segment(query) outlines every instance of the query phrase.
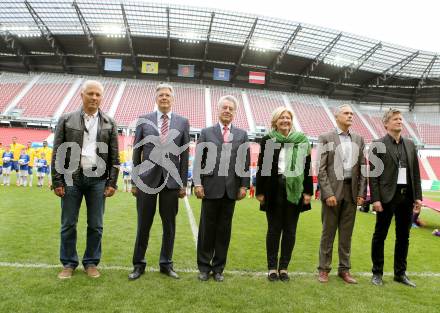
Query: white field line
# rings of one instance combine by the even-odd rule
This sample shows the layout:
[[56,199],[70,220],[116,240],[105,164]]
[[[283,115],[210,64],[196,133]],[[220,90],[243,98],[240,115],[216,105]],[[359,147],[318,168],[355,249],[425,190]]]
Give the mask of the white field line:
[[194,241],[196,247],[197,249],[197,247],[198,227],[195,220],[194,215],[189,203],[188,197],[185,196],[184,199],[186,211],[188,216]]
[[[33,268],[46,269],[61,268],[62,266],[58,264],[30,263],[6,262],[0,262],[0,267],[15,268],[17,269],[22,268]],[[267,272],[251,271],[225,270],[225,273],[240,276],[266,276]],[[108,265],[99,265],[99,268],[103,270],[116,271],[132,271],[132,266]],[[440,278],[440,273],[432,272],[407,272],[408,277],[431,277]],[[313,277],[317,275],[317,272],[290,272],[289,274],[293,276],[311,276]],[[176,268],[176,272],[191,273],[198,273],[198,270],[194,268]],[[351,272],[355,276],[370,277],[372,274],[369,272]],[[147,267],[145,271],[152,272],[159,272],[159,268]],[[383,276],[393,276],[393,273],[389,272],[385,272]]]

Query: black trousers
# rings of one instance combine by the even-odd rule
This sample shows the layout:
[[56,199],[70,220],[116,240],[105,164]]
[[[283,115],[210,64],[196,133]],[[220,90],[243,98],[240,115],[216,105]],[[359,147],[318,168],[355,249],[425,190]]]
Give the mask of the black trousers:
[[[290,261],[296,238],[296,230],[300,212],[296,207],[288,203],[284,178],[279,177],[278,184],[278,191],[276,199],[276,205],[266,211],[266,215],[268,224],[268,228],[266,238],[266,245],[268,269],[271,270],[276,269],[283,270],[287,269]],[[281,254],[278,265],[278,255],[280,243],[281,238]]]
[[138,218],[137,233],[133,257],[133,266],[145,269],[147,263],[145,257],[146,252],[148,245],[150,231],[156,210],[157,197],[159,194],[159,213],[162,221],[163,233],[159,264],[160,268],[166,270],[172,268],[173,264],[172,259],[174,243],[176,223],[176,217],[178,210],[178,189],[169,189],[165,187],[157,194],[147,194],[138,189],[137,202],[137,212]]
[[197,250],[197,262],[199,271],[206,272],[223,273],[227,259],[227,254],[231,236],[232,220],[236,201],[228,198],[226,193],[222,199],[202,199],[201,213],[199,226]]
[[381,212],[377,212],[375,230],[372,240],[372,250],[371,254],[373,263],[372,272],[375,274],[383,275],[384,257],[384,243],[394,214],[395,217],[395,228],[396,236],[394,256],[394,274],[397,276],[405,274],[407,266],[407,259],[409,242],[409,238],[412,221],[412,217],[413,201],[411,196],[406,196],[411,194],[410,191],[406,191],[398,187],[392,201],[381,206],[385,209]]

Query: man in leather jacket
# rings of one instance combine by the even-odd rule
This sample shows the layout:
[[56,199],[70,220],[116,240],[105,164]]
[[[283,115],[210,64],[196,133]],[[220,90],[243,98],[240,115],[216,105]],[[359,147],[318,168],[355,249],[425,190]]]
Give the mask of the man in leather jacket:
[[81,109],[61,116],[56,127],[54,139],[54,146],[52,158],[52,177],[54,193],[61,198],[61,233],[60,260],[63,265],[63,269],[57,276],[61,279],[71,278],[72,274],[79,263],[76,249],[77,225],[79,210],[84,196],[87,207],[87,243],[82,263],[86,272],[89,277],[99,277],[100,273],[97,269],[101,256],[101,241],[103,229],[103,216],[106,197],[110,197],[116,192],[119,169],[117,130],[116,122],[99,109],[103,94],[103,85],[97,81],[86,81],[83,85],[81,91],[82,105]]

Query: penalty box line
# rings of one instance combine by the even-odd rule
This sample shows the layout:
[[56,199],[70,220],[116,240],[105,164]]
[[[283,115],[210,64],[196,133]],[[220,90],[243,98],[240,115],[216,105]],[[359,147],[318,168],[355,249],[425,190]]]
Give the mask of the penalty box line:
[[[56,264],[34,263],[5,262],[0,262],[0,267],[8,268],[23,269],[58,269],[62,267],[62,265]],[[228,274],[239,276],[267,276],[267,272],[251,271],[225,270],[224,272]],[[99,265],[99,268],[103,270],[116,271],[131,271],[132,267],[127,266],[111,265]],[[407,272],[408,276],[421,277],[431,277],[440,278],[440,273],[434,272]],[[307,272],[295,271],[293,272],[289,272],[290,275],[297,276],[316,276],[318,272]],[[198,270],[194,268],[176,268],[176,272],[187,273],[198,273]],[[358,276],[365,277],[369,277],[373,274],[369,272],[353,272],[353,275]],[[152,272],[159,272],[159,268],[147,267],[145,271]],[[391,272],[385,272],[383,276],[392,276],[395,275]]]

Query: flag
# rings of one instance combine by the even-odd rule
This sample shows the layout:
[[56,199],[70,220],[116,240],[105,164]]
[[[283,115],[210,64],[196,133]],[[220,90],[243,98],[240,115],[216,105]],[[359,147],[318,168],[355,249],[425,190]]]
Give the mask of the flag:
[[265,84],[265,72],[249,72],[249,83],[254,84]]
[[106,71],[114,71],[121,72],[122,70],[122,59],[119,59],[105,58],[104,69]]
[[158,74],[159,63],[157,62],[146,61],[142,61],[141,73],[154,74]]
[[230,70],[228,69],[214,68],[213,76],[213,80],[228,81],[230,80]]
[[183,77],[194,77],[194,65],[186,65],[178,64],[178,76]]

